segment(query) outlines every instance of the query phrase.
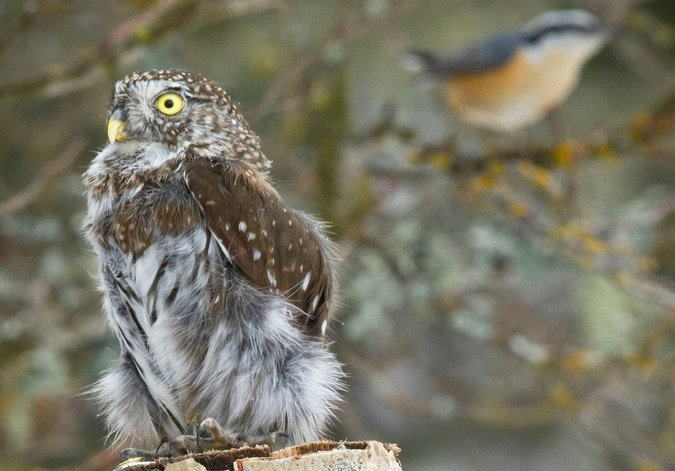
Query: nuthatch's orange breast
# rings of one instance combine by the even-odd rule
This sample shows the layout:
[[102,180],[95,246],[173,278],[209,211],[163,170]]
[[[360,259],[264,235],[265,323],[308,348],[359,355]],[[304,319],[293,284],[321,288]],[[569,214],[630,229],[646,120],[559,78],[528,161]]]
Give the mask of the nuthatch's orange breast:
[[465,74],[453,77],[446,83],[446,97],[451,105],[461,107],[491,107],[503,101],[508,101],[514,93],[518,93],[523,84],[523,80],[527,75],[531,66],[523,53],[517,53],[510,61],[498,68],[473,74]]
[[508,62],[497,68],[476,73],[453,76],[445,84],[445,97],[448,103],[464,119],[473,124],[499,130],[513,130],[533,123],[566,98],[577,80],[582,62],[576,57],[561,50],[533,50],[524,48],[512,55]]

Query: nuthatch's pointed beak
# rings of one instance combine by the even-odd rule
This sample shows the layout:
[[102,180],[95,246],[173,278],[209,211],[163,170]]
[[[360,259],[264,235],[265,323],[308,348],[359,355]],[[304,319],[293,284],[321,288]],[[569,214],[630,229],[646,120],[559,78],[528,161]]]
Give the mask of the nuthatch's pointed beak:
[[108,120],[107,129],[108,138],[110,143],[125,141],[128,137],[124,130],[126,123],[126,118],[125,114],[122,110],[118,108],[111,114]]

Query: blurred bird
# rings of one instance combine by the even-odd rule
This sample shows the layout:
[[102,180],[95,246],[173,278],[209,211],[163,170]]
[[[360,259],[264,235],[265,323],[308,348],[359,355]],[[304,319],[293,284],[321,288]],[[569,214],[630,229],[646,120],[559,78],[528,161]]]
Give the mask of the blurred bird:
[[443,83],[444,98],[463,120],[473,125],[500,131],[514,131],[535,123],[566,99],[577,83],[582,66],[600,50],[610,37],[610,28],[602,25],[594,14],[581,10],[557,10],[543,13],[517,30],[503,33],[463,50],[445,57],[425,52],[410,52],[405,62],[408,67]]

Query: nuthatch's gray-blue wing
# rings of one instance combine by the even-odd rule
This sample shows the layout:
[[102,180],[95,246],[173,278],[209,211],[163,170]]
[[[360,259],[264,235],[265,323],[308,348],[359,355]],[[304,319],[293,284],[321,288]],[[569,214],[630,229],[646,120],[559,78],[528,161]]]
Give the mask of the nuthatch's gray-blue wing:
[[474,125],[500,131],[513,131],[534,123],[567,98],[578,81],[582,66],[602,48],[609,36],[609,29],[603,26],[594,15],[582,10],[558,10],[544,13],[518,30],[502,33],[459,52],[444,57],[424,52],[411,52],[407,62],[415,69],[434,79],[442,82],[445,101],[459,114],[462,119]]

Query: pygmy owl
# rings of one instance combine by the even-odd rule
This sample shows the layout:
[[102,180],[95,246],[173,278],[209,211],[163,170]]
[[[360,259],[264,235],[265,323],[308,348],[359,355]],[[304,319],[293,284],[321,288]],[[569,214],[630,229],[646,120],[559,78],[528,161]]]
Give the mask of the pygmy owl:
[[342,377],[341,367],[324,339],[335,287],[334,252],[320,222],[287,206],[267,179],[270,163],[261,150],[260,142],[223,89],[206,78],[180,71],[155,70],[131,75],[116,83],[108,125],[109,144],[97,155],[83,177],[89,202],[85,230],[98,258],[104,310],[120,345],[120,360],[94,387],[112,435],[147,445],[185,433],[204,420],[219,424],[227,437],[235,437],[239,443],[254,443],[279,432],[295,443],[320,438],[339,399]]

